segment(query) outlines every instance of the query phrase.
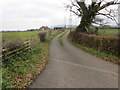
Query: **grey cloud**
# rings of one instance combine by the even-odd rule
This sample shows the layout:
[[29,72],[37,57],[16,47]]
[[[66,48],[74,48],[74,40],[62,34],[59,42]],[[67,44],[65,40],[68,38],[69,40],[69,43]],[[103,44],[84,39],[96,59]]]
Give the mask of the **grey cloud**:
[[40,25],[46,25],[51,26],[49,25],[63,24],[64,12],[64,6],[63,1],[64,1],[66,0],[61,1],[57,0],[51,0],[53,1],[49,0],[8,0],[10,1],[4,0],[6,2],[3,4],[2,11],[3,9],[2,24],[2,29],[20,29],[40,27]]
[[[3,0],[1,5],[2,5],[2,25],[1,29],[23,29],[34,28],[38,28],[42,25],[46,25],[50,26],[53,25],[64,24],[64,17],[68,18],[66,22],[70,22],[68,21],[69,17],[69,12],[67,12],[66,13],[65,8],[63,3],[69,1],[67,0]],[[76,22],[73,18],[73,25],[75,21],[76,24]],[[79,23],[79,19],[77,22]]]

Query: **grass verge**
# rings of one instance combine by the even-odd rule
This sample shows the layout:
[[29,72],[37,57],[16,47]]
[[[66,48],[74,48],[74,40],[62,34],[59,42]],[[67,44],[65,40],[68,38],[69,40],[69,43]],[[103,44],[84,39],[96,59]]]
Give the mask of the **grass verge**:
[[62,38],[67,32],[66,31],[64,32],[60,35],[58,39],[59,43],[63,46]]
[[84,46],[81,45],[73,41],[71,37],[69,35],[68,39],[73,45],[83,50],[96,56],[102,59],[113,63],[118,64],[120,65],[120,58],[119,58],[116,56],[111,54],[103,53],[105,52],[96,51],[95,49]]
[[40,43],[31,49],[31,51],[26,53],[22,53],[21,55],[17,55],[16,57],[3,62],[2,75],[3,80],[2,85],[3,89],[6,88],[25,88],[25,87],[30,85],[30,84],[36,76],[37,76],[45,69],[45,65],[46,65],[48,61],[49,51],[49,45],[51,41],[54,37],[62,32],[63,31],[58,32],[60,31],[56,31],[51,34],[50,38],[47,39],[46,42]]

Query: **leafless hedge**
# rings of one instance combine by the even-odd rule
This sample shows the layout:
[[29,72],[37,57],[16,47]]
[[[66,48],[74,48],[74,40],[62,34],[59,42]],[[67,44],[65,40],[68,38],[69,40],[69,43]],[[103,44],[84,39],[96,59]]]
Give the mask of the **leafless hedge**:
[[75,33],[71,32],[70,35],[72,36],[72,40],[73,40],[82,45],[85,46],[92,48],[93,48],[98,51],[103,51],[103,52],[115,55],[120,56],[120,45],[119,47],[120,38],[116,37],[109,37],[94,35],[79,33]]

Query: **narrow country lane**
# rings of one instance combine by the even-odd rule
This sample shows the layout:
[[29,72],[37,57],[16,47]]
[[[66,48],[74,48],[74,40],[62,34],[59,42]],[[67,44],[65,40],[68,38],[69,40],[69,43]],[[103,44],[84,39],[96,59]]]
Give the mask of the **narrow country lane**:
[[37,77],[35,81],[31,84],[29,88],[118,88],[118,65],[113,64],[109,62],[102,60],[90,54],[85,52],[74,46],[67,40],[68,32],[63,38],[63,47],[58,41],[58,37],[61,35],[59,35],[52,40],[50,47],[50,56],[49,61],[47,65],[45,70],[43,71],[41,75]]

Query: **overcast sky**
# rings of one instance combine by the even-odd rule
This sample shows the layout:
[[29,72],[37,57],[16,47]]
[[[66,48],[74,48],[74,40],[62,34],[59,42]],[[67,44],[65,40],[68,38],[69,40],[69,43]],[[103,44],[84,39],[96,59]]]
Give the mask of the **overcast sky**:
[[[69,0],[0,0],[0,18],[3,20],[1,21],[0,19],[1,26],[0,25],[0,30],[16,30],[33,29],[37,29],[41,27],[42,25],[46,25],[50,27],[56,25],[61,25],[65,24],[65,19],[66,21],[66,23],[69,24],[69,12],[65,10],[64,3],[65,3]],[[73,18],[72,24],[76,25],[80,22],[79,21],[76,16],[72,16]]]

